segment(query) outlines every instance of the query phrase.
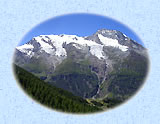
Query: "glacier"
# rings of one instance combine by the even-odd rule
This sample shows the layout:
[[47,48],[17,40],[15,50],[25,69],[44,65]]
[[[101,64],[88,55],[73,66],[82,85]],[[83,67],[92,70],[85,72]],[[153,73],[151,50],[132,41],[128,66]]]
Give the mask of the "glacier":
[[[109,46],[117,48],[124,52],[128,50],[128,47],[124,45],[119,44],[118,40],[116,39],[109,38],[102,36],[104,35],[98,34],[98,37],[102,43],[103,44],[96,43],[95,41],[89,40],[88,41],[85,37],[81,37],[74,35],[70,35],[62,34],[60,35],[43,35],[37,36],[33,38],[38,44],[39,42],[40,47],[40,51],[44,51],[49,54],[55,54],[55,55],[60,57],[63,56],[67,56],[67,52],[66,51],[64,47],[63,49],[63,44],[68,44],[72,43],[72,46],[76,47],[77,49],[81,49],[84,47],[90,47],[90,48],[89,52],[93,55],[97,57],[99,59],[105,59],[104,53],[103,51],[103,47],[105,46]],[[24,53],[26,53],[27,56],[33,56],[34,52],[31,51],[35,48],[34,47],[32,44],[27,43],[21,46],[16,47],[16,49]]]

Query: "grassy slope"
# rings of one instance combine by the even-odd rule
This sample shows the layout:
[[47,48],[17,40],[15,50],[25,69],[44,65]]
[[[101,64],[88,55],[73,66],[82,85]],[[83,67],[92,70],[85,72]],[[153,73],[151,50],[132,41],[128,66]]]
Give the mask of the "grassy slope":
[[75,96],[69,92],[53,86],[43,81],[36,77],[32,74],[21,68],[16,65],[14,65],[15,73],[18,80],[23,89],[33,98],[37,101],[51,108],[53,108],[61,111],[77,113],[87,113],[94,112],[102,110],[98,108],[89,104],[88,103],[88,102],[80,97]]
[[89,63],[88,60],[85,60],[78,63],[73,61],[72,59],[68,58],[64,60],[61,64],[57,66],[55,72],[54,71],[55,76],[57,74],[63,74],[74,73],[85,74],[89,75],[92,74],[90,68],[89,70],[89,65],[88,67]]

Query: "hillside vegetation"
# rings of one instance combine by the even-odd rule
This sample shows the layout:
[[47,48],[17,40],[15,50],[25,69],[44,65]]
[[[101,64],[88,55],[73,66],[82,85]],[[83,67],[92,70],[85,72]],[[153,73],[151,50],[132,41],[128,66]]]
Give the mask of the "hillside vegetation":
[[60,111],[76,113],[87,113],[100,111],[101,109],[98,108],[90,104],[85,100],[80,97],[76,96],[69,92],[56,87],[45,82],[41,80],[32,74],[23,69],[18,66],[14,64],[14,68],[15,74],[21,86],[24,90],[26,92],[33,98],[42,104],[46,105],[48,107],[53,108]]

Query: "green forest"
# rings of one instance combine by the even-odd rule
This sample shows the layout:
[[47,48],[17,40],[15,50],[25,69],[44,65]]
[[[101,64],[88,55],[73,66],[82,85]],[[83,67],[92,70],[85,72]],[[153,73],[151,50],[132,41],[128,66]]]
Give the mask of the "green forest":
[[75,96],[71,93],[62,89],[58,88],[43,81],[38,78],[32,74],[28,72],[20,67],[14,64],[14,69],[16,77],[20,84],[20,85],[24,90],[26,92],[33,98],[38,102],[42,104],[47,106],[47,107],[55,109],[59,111],[69,112],[76,113],[91,113],[100,111],[103,110],[99,108],[90,104],[84,99],[80,97],[76,96]]

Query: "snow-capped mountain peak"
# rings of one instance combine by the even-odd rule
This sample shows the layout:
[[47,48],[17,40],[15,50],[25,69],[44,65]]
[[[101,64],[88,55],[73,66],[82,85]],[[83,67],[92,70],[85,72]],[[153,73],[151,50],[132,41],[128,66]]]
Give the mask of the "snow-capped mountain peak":
[[39,51],[42,52],[44,51],[45,52],[48,54],[58,56],[58,57],[67,56],[67,53],[64,47],[63,48],[63,44],[72,44],[72,46],[80,50],[81,49],[84,47],[90,47],[89,52],[93,55],[100,59],[105,59],[105,57],[103,49],[104,46],[108,46],[117,48],[122,51],[124,52],[128,50],[128,46],[122,45],[119,43],[117,39],[114,39],[110,37],[105,36],[105,33],[109,33],[110,36],[113,31],[105,30],[100,30],[96,32],[100,32],[102,33],[97,33],[97,35],[101,43],[101,44],[94,41],[90,39],[86,39],[86,37],[81,37],[74,35],[68,35],[64,34],[60,35],[42,35],[35,37],[31,40],[32,42],[28,42],[28,43],[21,46],[16,47],[16,49],[24,53],[28,56],[32,57],[34,54],[34,47],[33,42],[39,43]]
[[34,55],[32,51],[34,48],[34,46],[30,44],[24,44],[24,45],[16,47],[16,49],[17,49],[21,52],[25,54],[30,57],[32,57]]

